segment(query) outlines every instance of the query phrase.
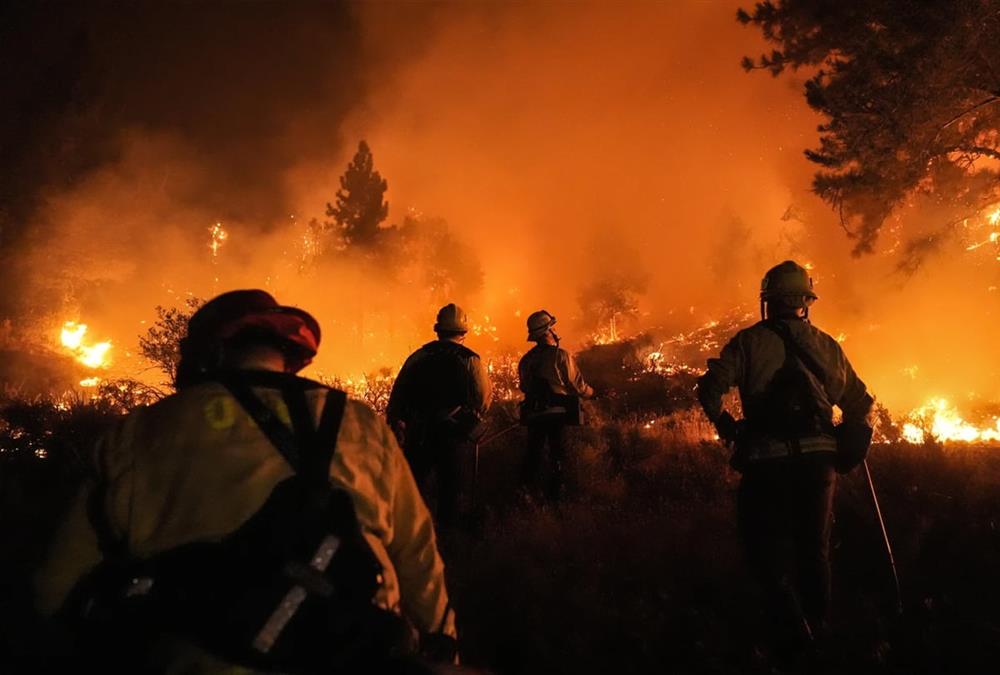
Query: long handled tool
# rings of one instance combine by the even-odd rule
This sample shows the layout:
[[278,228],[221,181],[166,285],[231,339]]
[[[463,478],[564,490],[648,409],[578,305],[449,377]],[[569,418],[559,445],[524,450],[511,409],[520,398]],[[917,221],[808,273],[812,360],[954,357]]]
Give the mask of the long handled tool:
[[472,499],[473,506],[477,504],[478,490],[478,480],[480,456],[480,447],[488,444],[518,427],[521,423],[517,422],[486,436],[476,442],[474,446],[474,465]]
[[894,582],[895,592],[895,608],[897,616],[902,614],[903,609],[900,585],[897,569],[890,541],[880,507],[875,487],[867,461],[866,460],[862,463],[869,488],[874,508],[881,530],[883,540],[888,560],[891,570]]

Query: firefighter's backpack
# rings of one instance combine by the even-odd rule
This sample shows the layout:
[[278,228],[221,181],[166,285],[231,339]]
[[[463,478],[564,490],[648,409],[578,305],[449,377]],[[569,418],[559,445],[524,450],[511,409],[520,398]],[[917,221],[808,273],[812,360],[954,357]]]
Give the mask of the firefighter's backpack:
[[146,560],[132,561],[113,555],[79,588],[83,600],[71,603],[90,633],[120,640],[120,654],[146,649],[157,634],[171,634],[190,641],[228,662],[274,673],[362,672],[380,660],[411,651],[411,630],[401,617],[374,605],[374,596],[382,581],[382,568],[362,533],[349,494],[329,483],[329,468],[347,397],[341,391],[329,390],[319,424],[314,427],[305,398],[310,381],[283,375],[280,384],[293,424],[289,429],[251,389],[255,375],[274,381],[272,375],[238,373],[220,379],[297,473],[277,485],[261,509],[222,541],[189,543]]

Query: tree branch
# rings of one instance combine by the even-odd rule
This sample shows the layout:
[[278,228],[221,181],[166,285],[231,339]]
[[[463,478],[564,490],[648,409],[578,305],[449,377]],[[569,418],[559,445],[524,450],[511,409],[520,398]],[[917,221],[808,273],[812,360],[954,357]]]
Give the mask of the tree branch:
[[993,95],[983,100],[962,112],[956,115],[949,120],[940,128],[939,133],[949,127],[963,117],[986,105],[1000,101],[1000,95]]
[[841,197],[838,201],[837,207],[838,205],[839,224],[850,239],[855,238],[855,233],[848,227],[846,218],[844,212],[843,198]]
[[987,156],[1000,161],[1000,153],[997,149],[981,146],[956,146],[955,150],[960,150],[967,153],[977,154]]

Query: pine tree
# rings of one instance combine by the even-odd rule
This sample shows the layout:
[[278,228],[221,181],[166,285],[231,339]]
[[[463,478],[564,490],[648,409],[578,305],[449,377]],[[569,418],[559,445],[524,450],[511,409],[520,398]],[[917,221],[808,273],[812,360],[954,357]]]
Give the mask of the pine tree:
[[874,0],[864,3],[835,0],[766,0],[756,3],[751,11],[739,10],[738,21],[758,27],[776,49],[755,59],[744,58],[746,70],[763,69],[776,75],[803,67],[810,73],[804,89],[807,103],[827,119],[820,127],[820,146],[805,153],[819,167],[813,185],[815,192],[838,211],[858,254],[871,252],[884,223],[894,210],[917,196],[953,214],[943,226],[942,234],[1000,200],[1000,0]]
[[339,232],[345,245],[373,249],[379,241],[380,225],[388,215],[388,204],[383,199],[388,184],[374,168],[372,154],[366,142],[361,140],[358,149],[345,172],[340,178],[340,188],[337,193],[335,204],[327,204],[326,215],[333,218],[333,222],[326,225]]

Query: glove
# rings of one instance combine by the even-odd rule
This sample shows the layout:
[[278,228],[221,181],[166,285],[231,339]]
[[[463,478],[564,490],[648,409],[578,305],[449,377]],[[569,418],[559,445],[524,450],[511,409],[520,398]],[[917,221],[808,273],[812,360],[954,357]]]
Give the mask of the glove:
[[728,411],[723,411],[714,424],[718,435],[721,440],[726,443],[735,443],[740,433],[740,424],[732,416]]

